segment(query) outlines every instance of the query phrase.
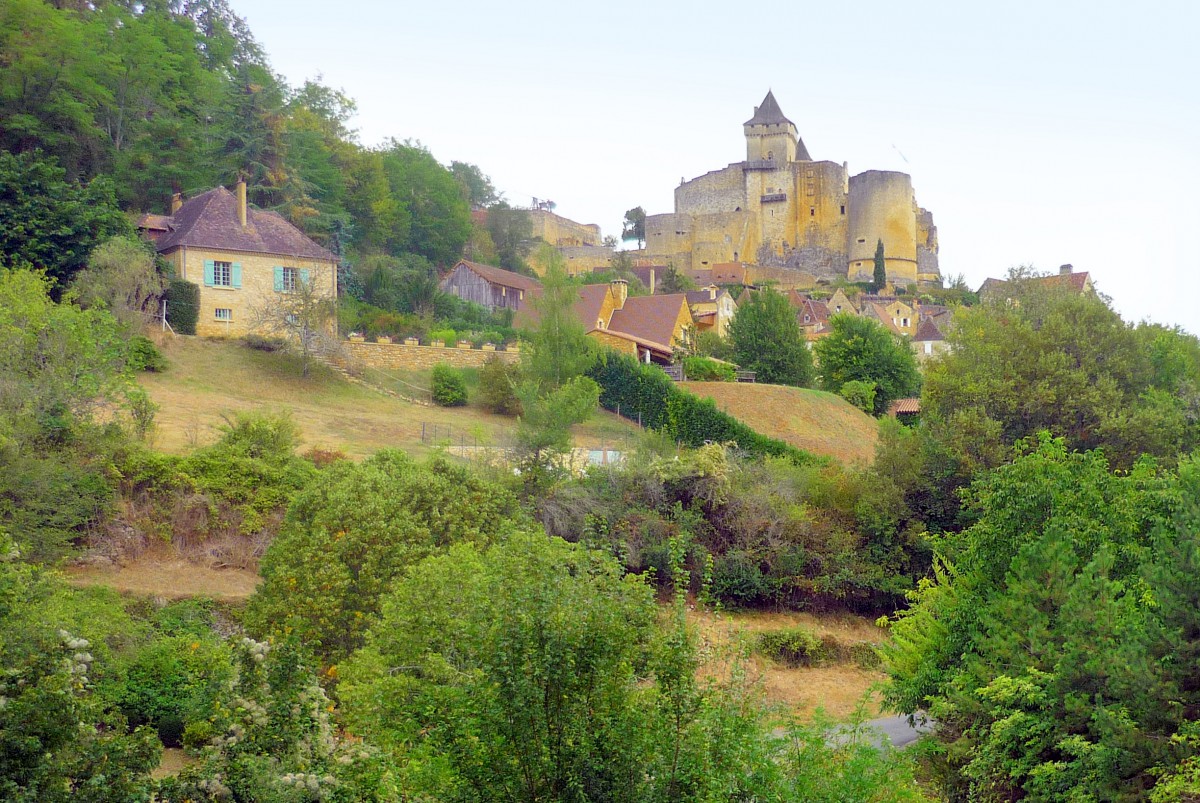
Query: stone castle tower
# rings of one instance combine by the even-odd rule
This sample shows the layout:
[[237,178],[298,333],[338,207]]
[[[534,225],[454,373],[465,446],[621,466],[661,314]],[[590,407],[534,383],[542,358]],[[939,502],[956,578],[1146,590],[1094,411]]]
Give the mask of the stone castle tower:
[[883,240],[888,279],[899,285],[939,283],[937,233],[930,213],[917,205],[909,174],[887,171],[869,171],[850,177],[846,163],[812,160],[793,122],[784,115],[771,91],[744,125],[747,159],[682,183],[675,191],[675,212],[646,217],[646,248],[643,257],[655,262],[671,262],[682,269],[698,269],[726,262],[745,262],[796,269],[820,278],[847,276],[853,280],[871,280],[877,243]]

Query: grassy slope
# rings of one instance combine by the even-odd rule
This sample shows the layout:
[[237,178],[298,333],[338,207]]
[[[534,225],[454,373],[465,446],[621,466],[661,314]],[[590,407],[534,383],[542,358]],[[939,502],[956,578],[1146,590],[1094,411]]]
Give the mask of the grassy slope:
[[831,456],[848,463],[869,461],[873,458],[877,435],[877,421],[836,395],[821,391],[773,385],[711,382],[685,382],[681,387],[697,395],[713,399],[718,408],[739,419],[761,433],[784,441],[816,454]]
[[[477,438],[479,445],[506,443],[515,423],[514,419],[495,415],[474,406],[448,409],[411,403],[348,381],[318,363],[307,379],[301,377],[297,362],[289,356],[253,351],[235,342],[210,341],[197,338],[177,338],[161,347],[172,365],[166,373],[143,375],[142,384],[159,407],[155,447],[175,454],[215,440],[223,415],[250,410],[288,411],[300,429],[304,448],[339,449],[354,458],[364,457],[383,447],[397,447],[418,455],[431,449],[421,443],[422,422],[452,427],[453,440]],[[620,443],[636,435],[637,427],[603,411],[574,432],[577,446]],[[421,374],[405,374],[406,380],[422,383]]]

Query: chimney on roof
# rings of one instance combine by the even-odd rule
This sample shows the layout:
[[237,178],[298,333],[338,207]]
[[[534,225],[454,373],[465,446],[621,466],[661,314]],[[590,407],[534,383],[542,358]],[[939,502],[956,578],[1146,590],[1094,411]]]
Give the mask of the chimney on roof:
[[623,309],[624,304],[628,296],[628,282],[623,279],[613,279],[610,284],[610,291],[615,298],[614,308],[618,310]]
[[239,177],[236,187],[237,211],[239,223],[243,229],[247,226],[247,188],[244,179]]
[[183,204],[183,198],[181,193],[174,193],[171,198],[170,209],[170,214],[173,215],[177,213]]
[[1062,264],[1059,269],[1059,275],[1069,275],[1073,273],[1073,264]]

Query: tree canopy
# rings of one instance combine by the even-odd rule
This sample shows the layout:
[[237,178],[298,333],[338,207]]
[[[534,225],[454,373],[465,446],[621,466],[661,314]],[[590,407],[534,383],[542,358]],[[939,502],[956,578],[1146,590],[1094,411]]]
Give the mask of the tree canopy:
[[878,322],[865,317],[848,314],[837,314],[830,319],[831,332],[816,343],[815,348],[823,389],[838,394],[847,382],[865,382],[874,386],[873,410],[876,416],[886,412],[891,402],[897,399],[917,395],[921,382],[915,358],[908,344],[901,338],[889,332]]
[[729,337],[735,360],[743,369],[757,371],[757,381],[806,387],[811,384],[813,377],[812,357],[805,343],[794,311],[784,295],[770,288],[753,291],[739,306],[736,314],[729,326]]

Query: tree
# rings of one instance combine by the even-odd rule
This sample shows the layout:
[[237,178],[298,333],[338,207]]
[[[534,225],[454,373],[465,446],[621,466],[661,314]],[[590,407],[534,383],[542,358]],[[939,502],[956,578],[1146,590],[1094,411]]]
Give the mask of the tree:
[[564,258],[550,245],[541,245],[537,259],[547,267],[542,280],[542,296],[531,299],[538,316],[537,328],[530,335],[530,346],[525,352],[523,363],[523,375],[535,384],[539,392],[554,390],[573,378],[583,375],[595,359],[595,352],[582,323],[575,314],[574,306],[579,297],[577,285],[567,276]]
[[85,184],[67,181],[65,170],[39,152],[16,154],[0,151],[0,268],[33,268],[43,270],[52,281],[52,289],[59,293],[85,264],[98,245],[112,237],[134,237],[133,227],[117,206],[112,184],[101,177]]
[[811,385],[813,372],[811,355],[803,339],[794,311],[783,294],[769,288],[753,292],[748,300],[741,304],[734,319],[730,324],[728,335],[736,362],[744,369],[756,371],[758,381],[804,387]]
[[484,209],[490,207],[501,200],[501,196],[496,190],[490,178],[476,165],[452,160],[450,167],[450,171],[462,185],[472,209]]
[[75,275],[69,287],[69,298],[85,309],[94,308],[107,310],[123,324],[129,332],[138,332],[158,312],[157,306],[165,287],[164,281],[156,266],[153,253],[145,242],[127,237],[109,239],[96,248],[89,258],[87,267]]
[[628,210],[625,214],[622,233],[622,240],[629,241],[637,241],[639,249],[644,248],[646,233],[646,212],[641,206]]
[[915,358],[908,344],[899,337],[885,330],[881,324],[868,318],[847,314],[838,314],[830,319],[831,332],[815,344],[816,357],[819,364],[823,389],[839,394],[844,384],[854,381],[871,383],[876,389],[873,408],[875,416],[883,414],[894,400],[916,395],[919,391],[921,381]]
[[390,249],[394,255],[406,251],[422,255],[435,265],[445,267],[459,259],[471,233],[470,207],[458,179],[418,143],[390,140],[380,152],[382,167],[395,202],[406,210],[411,221],[407,239]]
[[656,293],[668,294],[689,292],[696,289],[696,284],[690,277],[680,271],[673,263],[669,262],[666,269],[661,277],[657,279]]
[[[385,600],[381,625],[373,630],[367,646],[345,669],[340,690],[349,720],[357,730],[377,733],[405,759],[419,762],[422,755],[446,774],[423,773],[435,787],[416,790],[418,798],[454,800],[637,800],[644,780],[641,731],[645,713],[638,708],[638,666],[642,665],[657,615],[650,586],[640,578],[626,576],[617,562],[596,552],[539,534],[520,533],[486,551],[464,544],[418,565]],[[461,740],[470,738],[472,748],[464,752]]]
[[993,422],[1005,446],[1045,429],[1064,437],[1072,449],[1104,448],[1116,467],[1129,468],[1143,452],[1170,463],[1194,447],[1200,434],[1194,414],[1200,355],[1194,336],[1147,325],[1130,328],[1104,299],[1017,277],[1006,287],[1005,296],[1014,301],[960,309],[947,336],[950,351],[927,367],[922,416],[949,439],[948,420],[968,413],[990,428]]
[[382,450],[359,465],[343,461],[328,468],[293,499],[280,532],[263,557],[261,571],[263,582],[248,605],[247,624],[260,637],[290,630],[303,638],[323,661],[336,664],[361,645],[362,637],[378,613],[380,600],[397,577],[411,565],[456,543],[487,543],[506,534],[517,512],[515,500],[509,492],[441,459],[421,466],[399,451]]
[[22,563],[20,552],[6,532],[0,530],[0,661],[6,669],[0,677],[0,793],[4,800],[55,803],[150,799],[153,783],[148,773],[157,765],[161,748],[151,728],[140,728],[129,734],[124,721],[98,693],[90,677],[105,671],[96,658],[104,654],[103,644],[93,644],[60,616],[53,605],[54,583],[41,569]]
[[887,283],[886,266],[884,246],[881,238],[877,242],[877,246],[874,257],[873,279],[871,286],[871,291],[875,293],[882,292],[886,287]]
[[307,377],[313,361],[322,348],[336,345],[336,331],[337,301],[330,288],[314,278],[304,278],[302,274],[291,288],[282,288],[272,296],[267,297],[252,311],[253,319],[252,330],[285,338],[288,348],[294,351],[300,358],[302,376]]
[[499,266],[511,271],[528,273],[529,269],[525,262],[533,236],[532,220],[525,210],[512,208],[507,202],[501,200],[495,203],[488,209],[486,227],[496,251]]

